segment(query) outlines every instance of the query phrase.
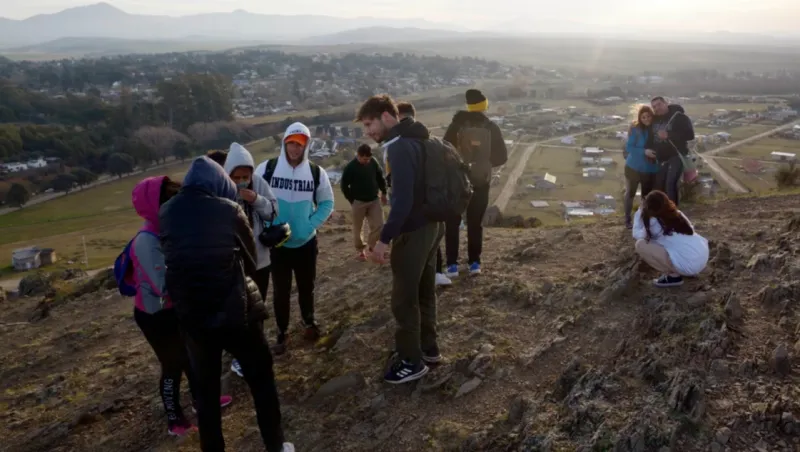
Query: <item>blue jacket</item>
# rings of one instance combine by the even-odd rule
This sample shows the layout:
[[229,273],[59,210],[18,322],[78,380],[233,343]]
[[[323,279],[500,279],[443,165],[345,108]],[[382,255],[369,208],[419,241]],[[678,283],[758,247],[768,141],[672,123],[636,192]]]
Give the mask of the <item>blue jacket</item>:
[[658,163],[648,160],[645,155],[646,144],[648,139],[649,133],[648,131],[635,126],[630,128],[626,145],[626,150],[628,155],[626,159],[626,165],[637,172],[648,173],[657,173],[659,169]]

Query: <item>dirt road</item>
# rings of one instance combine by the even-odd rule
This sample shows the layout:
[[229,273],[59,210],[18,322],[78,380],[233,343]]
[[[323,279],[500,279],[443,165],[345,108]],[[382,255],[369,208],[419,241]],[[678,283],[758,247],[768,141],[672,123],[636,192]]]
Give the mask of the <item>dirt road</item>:
[[774,134],[791,128],[800,123],[800,121],[796,121],[776,128],[721,147],[704,153],[696,153],[705,163],[713,173],[735,192],[740,193],[747,193],[751,191],[739,182],[716,162],[714,156],[727,152],[742,146],[770,136]]
[[515,191],[518,179],[524,172],[528,160],[535,150],[538,145],[543,145],[550,142],[559,141],[563,138],[570,136],[574,137],[609,129],[621,127],[618,124],[587,131],[552,138],[534,143],[525,149],[523,154],[519,160],[516,167],[513,168],[509,176],[503,189],[496,199],[494,205],[498,207],[501,212],[504,211],[511,197]]

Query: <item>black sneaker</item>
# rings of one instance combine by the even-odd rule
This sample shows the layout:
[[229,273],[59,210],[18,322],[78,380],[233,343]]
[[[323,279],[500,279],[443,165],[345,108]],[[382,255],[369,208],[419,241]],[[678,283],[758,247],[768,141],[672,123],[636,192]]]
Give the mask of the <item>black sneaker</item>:
[[669,276],[665,274],[661,276],[657,279],[653,281],[653,285],[660,288],[675,287],[683,285],[684,282],[681,276],[672,277],[674,276]]
[[430,364],[434,364],[439,363],[442,359],[438,346],[435,345],[431,347],[422,351],[422,358],[424,362]]
[[285,354],[287,350],[288,340],[288,335],[284,333],[278,333],[277,340],[275,344],[272,348],[273,354],[277,356]]
[[416,364],[409,363],[403,360],[398,360],[385,375],[384,379],[387,383],[394,384],[400,384],[417,380],[421,378],[428,373],[429,369],[423,362]]
[[625,225],[626,229],[632,229],[633,227],[632,219],[630,217],[626,217],[625,221]]

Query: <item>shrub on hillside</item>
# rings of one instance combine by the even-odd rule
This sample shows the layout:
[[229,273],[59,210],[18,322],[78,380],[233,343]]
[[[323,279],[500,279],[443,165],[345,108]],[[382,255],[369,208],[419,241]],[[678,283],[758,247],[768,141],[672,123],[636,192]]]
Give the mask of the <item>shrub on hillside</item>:
[[795,187],[800,184],[800,169],[796,167],[796,163],[792,162],[787,165],[780,167],[775,174],[775,180],[779,189],[783,189]]
[[680,188],[679,200],[682,202],[687,202],[689,203],[697,201],[701,194],[701,190],[702,186],[699,182],[695,181],[691,183],[681,183]]

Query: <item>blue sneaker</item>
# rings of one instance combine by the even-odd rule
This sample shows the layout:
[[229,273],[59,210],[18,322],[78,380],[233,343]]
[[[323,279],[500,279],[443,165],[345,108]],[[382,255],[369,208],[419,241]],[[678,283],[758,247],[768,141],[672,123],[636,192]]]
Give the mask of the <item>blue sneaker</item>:
[[384,379],[387,383],[394,384],[400,384],[417,380],[421,378],[428,373],[429,369],[425,364],[421,362],[415,365],[402,360],[398,360],[385,375]]
[[231,367],[231,371],[235,372],[234,373],[240,377],[243,377],[241,366],[238,361],[239,360],[233,359],[232,362]]
[[457,277],[458,275],[458,265],[448,265],[446,269],[446,271],[445,275],[449,278]]
[[471,264],[470,263],[469,270],[470,275],[477,275],[481,273],[481,267],[480,263],[476,262],[475,262]]

